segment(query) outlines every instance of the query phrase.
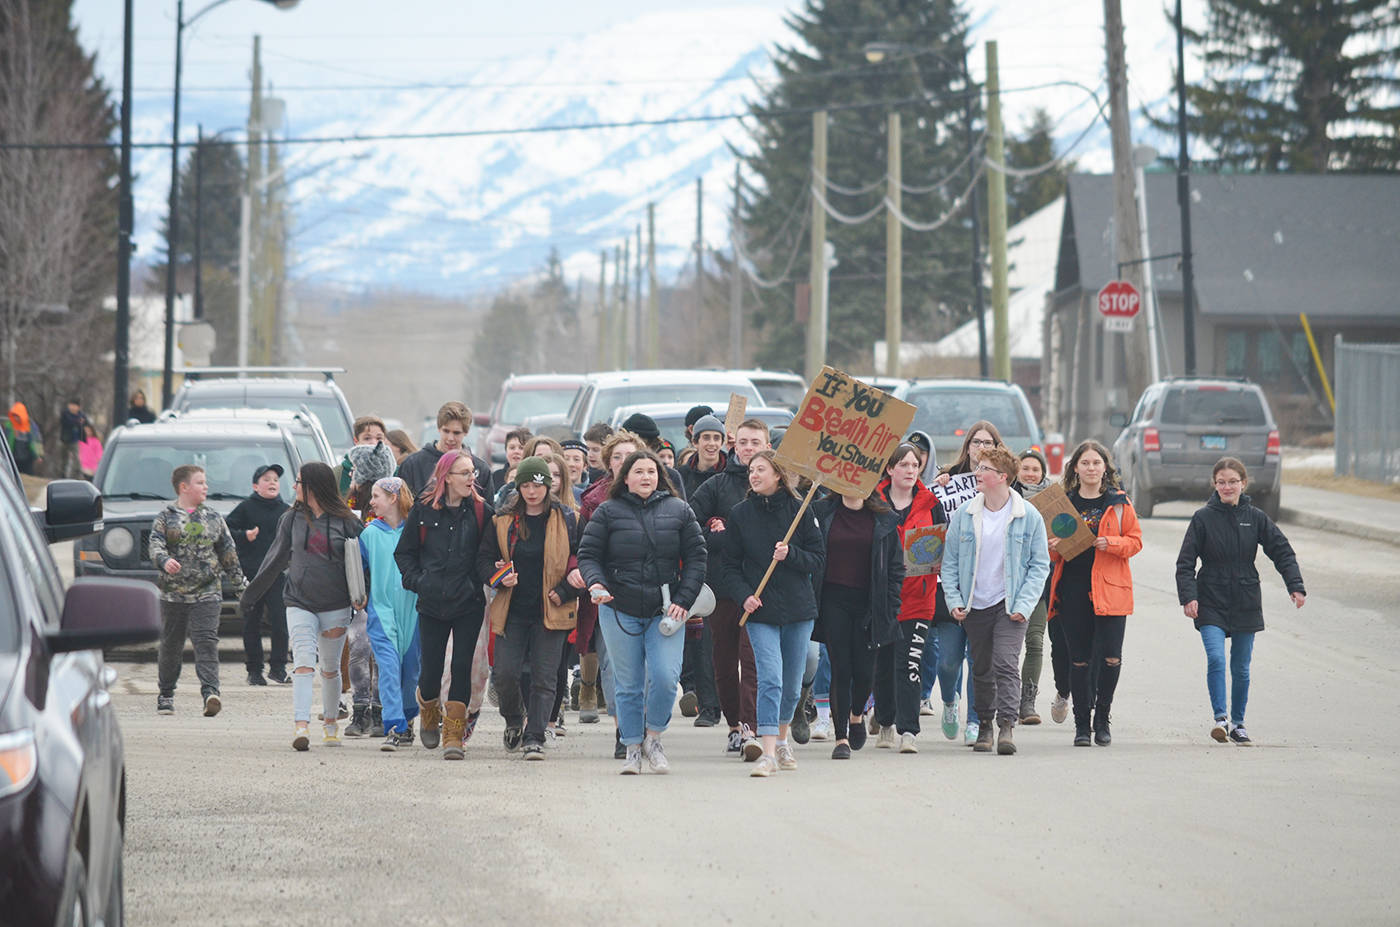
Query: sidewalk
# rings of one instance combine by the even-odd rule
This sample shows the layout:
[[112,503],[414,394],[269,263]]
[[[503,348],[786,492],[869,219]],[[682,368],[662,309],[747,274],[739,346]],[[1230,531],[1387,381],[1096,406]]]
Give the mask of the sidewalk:
[[1400,546],[1400,502],[1289,484],[1285,483],[1282,492],[1279,521],[1353,537],[1378,541]]

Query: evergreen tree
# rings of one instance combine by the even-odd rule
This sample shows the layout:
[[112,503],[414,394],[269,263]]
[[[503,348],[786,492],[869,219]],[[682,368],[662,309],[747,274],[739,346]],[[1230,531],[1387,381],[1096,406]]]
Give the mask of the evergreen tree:
[[[1187,32],[1188,40],[1200,48],[1206,71],[1204,85],[1187,87],[1190,132],[1208,144],[1216,156],[1202,163],[1249,171],[1393,171],[1400,167],[1400,104],[1395,96],[1400,68],[1400,47],[1394,39],[1400,27],[1400,5],[1388,0],[1211,0],[1206,32]],[[1176,113],[1161,123],[1175,128]]]
[[[874,207],[885,194],[886,116],[891,109],[901,114],[903,183],[908,187],[934,187],[929,193],[905,193],[902,211],[913,220],[928,222],[940,218],[966,188],[970,179],[965,130],[967,92],[961,76],[966,46],[966,16],[957,0],[807,0],[802,10],[787,19],[796,39],[774,49],[777,82],[751,105],[751,153],[740,153],[752,180],[742,196],[741,220],[746,248],[762,278],[783,278],[783,285],[760,291],[761,308],[747,314],[762,338],[755,359],[770,366],[800,369],[805,330],[794,314],[795,285],[807,282],[810,250],[804,214],[810,214],[812,120],[809,109],[829,109],[828,181],[852,189],[872,188],[854,196],[827,189],[828,203],[846,214],[860,214]],[[831,272],[829,296],[829,362],[858,372],[872,369],[871,345],[884,331],[885,230],[882,213],[862,224],[850,225],[828,218],[828,239],[834,245],[839,266]],[[971,316],[969,221],[964,213],[931,232],[903,231],[903,279],[905,337],[913,341],[936,338]],[[877,65],[867,62],[864,46],[876,40],[929,51],[893,55]]]
[[[1007,200],[1008,226],[1014,225],[1064,194],[1069,173],[1074,170],[1074,162],[1068,161],[1029,177],[1007,176]],[[1022,134],[1006,138],[1005,151],[1008,166],[1020,169],[1036,168],[1053,160],[1055,156],[1051,117],[1045,109],[1037,108],[1031,115]]]

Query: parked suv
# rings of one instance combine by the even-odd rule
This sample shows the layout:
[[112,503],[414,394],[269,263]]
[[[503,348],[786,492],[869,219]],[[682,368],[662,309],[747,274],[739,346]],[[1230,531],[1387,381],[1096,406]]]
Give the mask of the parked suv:
[[[194,409],[217,408],[231,408],[279,409],[291,411],[308,410],[318,418],[336,454],[344,454],[354,443],[352,432],[353,418],[350,407],[343,393],[334,381],[331,371],[326,371],[322,381],[281,377],[263,376],[245,378],[191,379],[187,378],[172,400],[171,408],[183,413]],[[217,372],[223,372],[229,368],[212,368]],[[277,368],[254,368],[252,372]]]
[[532,417],[551,414],[564,414],[568,409],[586,378],[582,374],[514,375],[506,379],[491,410],[489,427],[482,429],[478,452],[480,456],[494,466],[505,464],[505,437],[508,432],[519,427]]
[[1017,455],[1031,447],[1043,450],[1042,435],[1033,411],[1020,386],[1003,381],[968,379],[937,378],[904,381],[891,390],[891,395],[914,405],[917,409],[908,430],[926,432],[933,441],[936,460],[951,463],[958,458],[968,426],[979,420],[990,421],[997,429],[1005,445]]
[[1117,420],[1112,424],[1126,426],[1113,445],[1113,456],[1135,509],[1140,516],[1151,516],[1156,503],[1178,499],[1203,502],[1212,493],[1212,467],[1222,456],[1235,456],[1249,468],[1249,494],[1254,504],[1276,519],[1280,503],[1280,433],[1263,391],[1253,383],[1242,379],[1179,377],[1162,380],[1147,387],[1128,422]]
[[160,616],[156,590],[148,584],[119,580],[82,580],[66,591],[47,545],[101,529],[103,500],[91,483],[61,479],[48,484],[41,526],[35,522],[20,485],[0,474],[0,921],[9,924],[124,924],[122,862],[126,799],[126,771],[122,737],[109,691],[117,676],[104,662],[100,648],[153,640],[160,634]]
[[[292,430],[275,422],[218,423],[178,420],[124,426],[113,431],[93,482],[105,498],[106,516],[100,535],[83,538],[74,543],[74,575],[142,579],[155,584],[157,573],[149,558],[149,535],[154,516],[176,497],[169,477],[176,466],[193,463],[206,469],[209,487],[207,504],[224,516],[251,492],[252,473],[260,464],[281,464],[287,476],[281,482],[281,496],[290,505],[293,501],[294,475],[305,461]],[[223,611],[226,618],[237,613],[237,601],[226,587]]]
[[727,408],[731,393],[741,394],[751,406],[764,406],[762,398],[747,374],[740,372],[670,369],[671,370],[619,371],[592,374],[588,376],[568,412],[565,423],[574,433],[581,434],[594,422],[609,422],[619,406],[648,403],[683,402],[690,405],[705,404],[722,411]]
[[328,437],[320,424],[318,417],[306,410],[294,412],[275,409],[202,408],[183,413],[172,410],[162,414],[158,420],[162,422],[174,421],[211,424],[236,423],[262,423],[284,427],[290,432],[298,448],[302,461],[317,460],[334,467],[339,463]]
[[[643,413],[654,420],[662,437],[671,441],[678,454],[689,444],[685,434],[685,416],[694,405],[689,403],[644,403],[617,407],[609,424],[615,429],[620,428],[623,422],[635,413]],[[770,429],[787,428],[794,415],[788,408],[756,407],[751,406],[746,408],[744,419],[756,419],[768,425]],[[718,409],[716,416],[723,420],[726,409]]]

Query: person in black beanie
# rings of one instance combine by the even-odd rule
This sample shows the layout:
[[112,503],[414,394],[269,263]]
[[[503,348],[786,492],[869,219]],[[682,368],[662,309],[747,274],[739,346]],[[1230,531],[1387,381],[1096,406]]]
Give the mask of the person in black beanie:
[[[631,432],[644,440],[651,451],[656,452],[660,450],[661,444],[660,431],[653,418],[642,413],[634,413],[625,420],[622,426],[623,430]],[[663,467],[679,497],[683,500],[687,498],[685,485],[679,472],[672,466]]]
[[[279,464],[264,464],[253,471],[253,492],[230,513],[225,520],[235,544],[244,576],[255,577],[276,535],[279,518],[291,507],[280,496],[280,479],[285,471]],[[268,678],[280,684],[290,684],[291,680],[286,671],[288,636],[283,590],[286,577],[279,577],[264,598],[244,612],[244,646],[249,685],[266,686]],[[271,651],[268,655],[268,677],[263,676],[262,622],[265,618],[271,629]]]

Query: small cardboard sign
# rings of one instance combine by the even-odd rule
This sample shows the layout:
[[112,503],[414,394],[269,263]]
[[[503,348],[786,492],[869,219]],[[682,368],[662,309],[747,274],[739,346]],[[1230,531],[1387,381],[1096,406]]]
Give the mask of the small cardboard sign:
[[934,483],[931,488],[943,508],[945,516],[949,521],[957,509],[977,495],[978,491],[975,473],[951,475],[946,486]]
[[917,577],[939,574],[941,567],[948,524],[940,524],[909,529],[905,534],[903,542],[906,577]]
[[783,465],[838,493],[855,496],[869,496],[885,475],[885,464],[913,420],[916,408],[827,365],[815,378],[785,434],[777,456]]
[[731,393],[727,410],[724,421],[724,426],[727,438],[731,438],[736,434],[738,426],[745,420],[747,405],[747,397],[736,393]]
[[1094,545],[1095,536],[1069,499],[1061,484],[1055,483],[1026,500],[1040,512],[1046,525],[1047,539],[1059,538],[1057,553],[1065,560],[1071,560]]

